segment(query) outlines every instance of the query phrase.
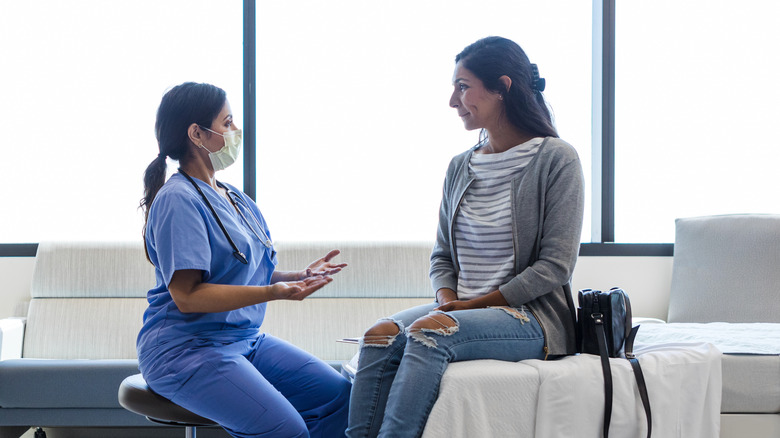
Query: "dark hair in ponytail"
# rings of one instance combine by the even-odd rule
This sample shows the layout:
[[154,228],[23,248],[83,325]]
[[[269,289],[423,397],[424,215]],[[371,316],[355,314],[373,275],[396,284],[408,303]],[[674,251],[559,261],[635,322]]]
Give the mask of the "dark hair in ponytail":
[[[479,40],[468,46],[454,58],[481,80],[488,90],[502,93],[508,120],[516,127],[532,135],[558,137],[550,112],[543,97],[544,79],[539,78],[538,71],[518,44],[506,38],[491,36]],[[505,75],[512,80],[508,91],[499,78]],[[483,129],[481,141],[485,134]]]
[[145,221],[143,232],[144,237],[149,210],[158,192],[165,182],[167,166],[166,156],[178,161],[188,160],[189,148],[188,128],[194,123],[203,126],[210,127],[212,123],[226,103],[226,93],[220,88],[209,84],[188,82],[174,87],[165,93],[157,112],[155,127],[155,133],[159,148],[159,154],[148,166],[144,174],[144,196],[141,200],[139,207],[144,211]]

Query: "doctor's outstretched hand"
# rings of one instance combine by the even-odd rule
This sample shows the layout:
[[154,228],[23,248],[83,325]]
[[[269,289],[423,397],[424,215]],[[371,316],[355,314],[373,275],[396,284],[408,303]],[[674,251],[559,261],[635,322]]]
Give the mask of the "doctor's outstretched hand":
[[348,264],[344,263],[337,264],[335,263],[331,263],[331,260],[341,253],[336,249],[331,251],[323,257],[312,262],[302,273],[301,279],[305,279],[314,276],[327,276],[335,274],[341,271]]
[[315,275],[300,281],[278,282],[270,286],[271,292],[275,299],[286,300],[292,300],[301,301],[333,280],[332,277],[319,275]]

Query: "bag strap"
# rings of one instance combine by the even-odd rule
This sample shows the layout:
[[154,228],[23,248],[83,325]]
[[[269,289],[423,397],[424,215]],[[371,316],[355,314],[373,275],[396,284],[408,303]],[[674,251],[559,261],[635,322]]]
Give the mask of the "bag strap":
[[607,352],[606,337],[605,331],[603,325],[603,315],[600,313],[594,313],[590,315],[594,320],[602,368],[603,374],[605,401],[604,414],[603,437],[608,438],[612,407],[613,391],[613,387],[609,357]]
[[[594,299],[594,312],[589,316],[594,319],[597,340],[601,361],[604,380],[605,403],[603,437],[608,438],[609,427],[611,418],[613,395],[613,387],[609,357],[607,350],[606,334],[603,325],[603,314],[599,312],[600,304],[597,295]],[[624,351],[626,358],[631,364],[646,416],[647,428],[647,438],[651,438],[652,422],[650,404],[645,379],[638,360],[633,351],[633,346],[636,335],[640,326],[638,325],[630,329],[624,343]],[[627,311],[627,326],[630,327],[631,310],[627,295],[623,292]]]
[[[594,319],[604,380],[605,403],[603,437],[608,438],[611,417],[613,397],[613,385],[609,360],[606,343],[606,336],[603,324],[603,316],[599,313],[595,313],[591,315]],[[647,429],[647,438],[651,438],[652,428],[652,421],[650,405],[645,379],[638,360],[633,353],[633,346],[634,340],[640,325],[633,327],[626,340],[625,347],[625,354],[632,367],[642,402],[646,417]]]
[[647,429],[647,438],[651,438],[652,422],[650,404],[645,379],[638,360],[633,353],[633,346],[634,340],[640,326],[638,325],[631,329],[625,343],[625,356],[632,366],[640,395],[646,415]]

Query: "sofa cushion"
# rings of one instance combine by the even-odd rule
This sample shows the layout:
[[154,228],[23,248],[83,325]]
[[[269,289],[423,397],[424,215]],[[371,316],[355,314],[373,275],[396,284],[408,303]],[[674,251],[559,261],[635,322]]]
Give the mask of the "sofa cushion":
[[143,244],[139,242],[41,242],[37,249],[34,272],[31,287],[31,298],[70,297],[80,298],[101,297],[128,297],[145,298],[147,293],[155,284],[154,266],[146,260]]
[[774,355],[742,355],[724,354],[722,358],[723,390],[721,412],[726,413],[780,413],[780,356]]
[[780,228],[780,215],[725,215],[677,219],[672,279],[668,317],[668,322],[759,322],[780,323]]
[[373,241],[371,242],[282,242],[275,245],[278,252],[279,264],[277,268],[282,271],[303,269],[313,261],[323,256],[333,249],[338,249],[342,252],[333,262],[345,262],[350,265],[334,277],[335,281],[316,293],[315,297],[360,298],[433,298],[434,294],[428,275],[433,242],[389,242]]
[[388,316],[413,306],[430,303],[433,298],[390,298],[380,299],[358,298],[318,298],[310,297],[303,301],[277,301],[269,303],[261,330],[285,340],[326,361],[342,361],[350,359],[358,350],[358,346],[336,342],[341,338],[359,337],[380,318]]
[[30,302],[22,356],[26,358],[57,359],[137,359],[135,341],[142,324],[142,317],[147,305],[145,298],[36,298]]
[[120,384],[125,377],[139,372],[137,360],[57,360],[35,359],[13,359],[0,362],[0,407],[5,408],[121,408],[118,402],[117,393]]

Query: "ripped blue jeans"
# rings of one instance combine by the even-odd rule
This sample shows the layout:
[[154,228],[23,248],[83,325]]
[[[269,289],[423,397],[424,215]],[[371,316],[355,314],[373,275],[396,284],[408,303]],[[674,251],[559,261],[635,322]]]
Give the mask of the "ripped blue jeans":
[[[481,359],[512,361],[543,358],[544,337],[541,327],[530,311],[508,307],[496,307],[448,312],[433,311],[439,304],[432,303],[405,310],[380,321],[368,331],[361,344],[358,366],[352,390],[347,436],[352,438],[383,437],[420,437],[423,431],[429,414],[437,397],[441,378],[450,362]],[[398,334],[380,335],[374,334],[381,324],[385,331]]]

